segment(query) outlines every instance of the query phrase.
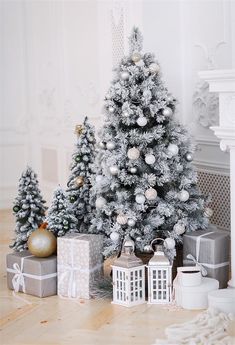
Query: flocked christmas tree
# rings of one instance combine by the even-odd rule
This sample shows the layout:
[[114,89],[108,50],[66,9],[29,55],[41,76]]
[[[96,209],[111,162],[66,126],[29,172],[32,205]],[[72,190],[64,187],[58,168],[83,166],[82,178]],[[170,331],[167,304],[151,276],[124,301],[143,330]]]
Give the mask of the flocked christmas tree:
[[16,224],[15,229],[16,237],[13,244],[10,247],[17,251],[21,251],[27,249],[27,241],[30,234],[39,227],[41,223],[45,220],[45,210],[46,212],[45,202],[42,197],[39,187],[38,183],[37,176],[33,170],[28,166],[24,172],[23,172],[19,181],[18,195],[15,200],[13,208],[13,211],[16,218]]
[[89,223],[91,218],[90,191],[91,186],[90,181],[92,173],[92,164],[94,163],[95,139],[94,127],[90,125],[86,116],[82,125],[77,125],[75,131],[77,135],[77,140],[76,147],[75,151],[72,156],[71,173],[67,185],[67,197],[71,211],[78,221],[77,230],[80,232],[87,232]]
[[175,254],[175,242],[180,242],[182,233],[189,231],[206,228],[208,224],[208,217],[207,200],[200,192],[197,186],[197,176],[191,162],[193,158],[193,146],[189,135],[184,127],[180,125],[174,117],[176,101],[164,85],[161,76],[161,69],[153,54],[142,52],[142,38],[138,29],[134,29],[130,41],[130,55],[123,58],[116,70],[115,76],[105,99],[105,124],[100,134],[99,151],[96,161],[96,171],[97,175],[92,190],[92,201],[97,206],[90,231],[96,233],[103,233],[105,237],[105,248],[104,253],[106,257],[119,252],[125,235],[129,234],[134,241],[137,250],[148,251],[151,240],[156,236],[166,239],[167,251],[171,259]]
[[77,228],[77,219],[73,214],[71,211],[67,201],[66,196],[64,192],[61,187],[59,187],[54,191],[52,201],[48,211],[47,221],[49,230],[53,232],[57,237],[64,236],[67,232],[71,231],[74,232]]

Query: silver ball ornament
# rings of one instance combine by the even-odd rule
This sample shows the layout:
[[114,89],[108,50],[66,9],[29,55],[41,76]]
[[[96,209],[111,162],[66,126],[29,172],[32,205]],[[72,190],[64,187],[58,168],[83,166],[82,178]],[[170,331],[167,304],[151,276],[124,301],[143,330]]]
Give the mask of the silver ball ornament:
[[132,160],[135,160],[139,158],[140,154],[140,152],[137,148],[133,147],[134,148],[130,148],[127,153],[128,158]]
[[133,227],[135,226],[136,222],[134,219],[130,218],[130,220],[129,218],[127,222],[128,226]]
[[126,215],[122,214],[119,214],[117,217],[117,223],[121,225],[125,225],[126,224],[128,220]]
[[136,240],[138,242],[142,241],[142,238],[141,237],[137,237]]
[[172,109],[168,107],[166,107],[162,112],[163,115],[167,117],[170,117],[173,113]]
[[115,110],[114,107],[110,106],[109,107],[108,109],[109,113],[114,113]]
[[137,120],[137,124],[141,127],[144,127],[147,123],[147,118],[142,116],[143,117],[139,117]]
[[185,232],[186,228],[185,230],[185,226],[184,224],[176,223],[173,228],[173,230],[174,230],[176,234],[181,235]]
[[213,213],[213,210],[211,208],[207,207],[207,209],[206,207],[204,212],[205,216],[209,218],[212,217]]
[[146,200],[144,195],[139,193],[139,194],[136,195],[135,200],[138,204],[144,204],[145,200]]
[[171,238],[167,238],[164,240],[164,244],[167,249],[171,250],[175,248],[175,240]]
[[115,147],[115,143],[110,141],[106,143],[106,148],[109,150],[113,150]]
[[145,162],[149,165],[151,165],[155,163],[156,159],[154,155],[152,154],[147,154],[145,157]]
[[114,242],[118,242],[118,241],[120,237],[119,233],[117,232],[112,232],[110,235],[110,239]]
[[112,176],[113,174],[114,176],[117,175],[119,171],[118,166],[114,165],[112,166],[110,166],[109,170]]
[[168,95],[166,100],[169,102],[173,102],[174,100],[173,96],[172,95]]
[[180,201],[184,202],[188,200],[189,199],[189,195],[188,191],[184,190],[181,190],[178,195]]
[[185,159],[189,162],[191,162],[193,160],[193,156],[189,151],[187,154],[186,152]]
[[128,111],[124,111],[123,114],[124,117],[129,117],[129,115],[130,115]]
[[131,58],[134,63],[138,62],[138,60],[139,62],[141,58],[141,54],[137,52],[136,52],[132,54]]
[[98,146],[100,147],[98,148],[104,149],[105,148],[105,144],[101,141],[102,142],[99,142]]
[[152,245],[145,245],[143,251],[144,249],[144,252],[148,253],[153,252],[153,250],[151,246]]
[[126,81],[127,80],[128,80],[130,76],[129,72],[125,71],[121,72],[121,76],[120,74],[122,80]]
[[145,191],[145,196],[147,200],[155,200],[157,197],[157,192],[154,188],[150,188]]
[[171,156],[175,156],[177,155],[179,151],[179,147],[175,144],[169,144],[168,148],[167,149]]
[[106,205],[107,201],[104,197],[98,197],[96,200],[95,204],[98,209],[102,208]]
[[156,63],[152,63],[149,65],[149,69],[150,73],[155,74],[159,72],[160,70],[160,66]]
[[131,173],[133,174],[137,173],[137,168],[135,167],[131,167],[130,170]]

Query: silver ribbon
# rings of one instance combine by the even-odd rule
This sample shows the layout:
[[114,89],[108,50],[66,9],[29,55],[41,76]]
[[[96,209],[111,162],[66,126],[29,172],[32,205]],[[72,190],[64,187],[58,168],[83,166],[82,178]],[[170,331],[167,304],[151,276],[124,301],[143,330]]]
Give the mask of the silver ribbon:
[[19,292],[21,287],[22,287],[22,292],[26,293],[25,278],[26,277],[38,280],[42,280],[51,278],[57,276],[57,273],[55,273],[44,275],[43,276],[30,274],[23,272],[24,266],[24,261],[26,258],[33,257],[33,255],[28,255],[30,256],[22,257],[21,260],[20,267],[18,263],[14,263],[13,266],[13,268],[7,268],[7,272],[15,274],[13,275],[12,282],[13,288],[15,292]]
[[210,268],[218,268],[223,267],[229,265],[229,262],[225,262],[217,264],[201,263],[199,261],[200,248],[201,238],[210,234],[214,233],[214,231],[212,232],[208,232],[199,236],[197,236],[196,241],[196,258],[191,254],[189,254],[186,256],[188,260],[187,260],[183,260],[183,264],[186,265],[187,265],[188,261],[189,260],[194,262],[195,264],[201,268],[201,272],[203,276],[206,276],[208,272],[207,271],[205,267]]

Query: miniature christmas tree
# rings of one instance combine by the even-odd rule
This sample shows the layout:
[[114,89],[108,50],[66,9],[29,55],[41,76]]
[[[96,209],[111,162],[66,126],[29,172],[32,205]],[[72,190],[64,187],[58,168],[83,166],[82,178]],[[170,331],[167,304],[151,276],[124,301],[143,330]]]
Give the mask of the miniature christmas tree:
[[19,183],[18,195],[15,200],[13,208],[13,211],[16,217],[16,226],[15,228],[16,238],[13,243],[10,247],[17,251],[22,251],[27,249],[27,242],[28,238],[32,232],[38,228],[40,224],[44,222],[45,216],[46,207],[44,206],[45,202],[42,197],[39,188],[38,183],[37,176],[33,170],[29,166],[22,174]]
[[185,128],[180,125],[174,117],[176,101],[164,85],[161,78],[160,67],[153,54],[141,52],[142,46],[142,38],[138,29],[134,29],[130,41],[130,55],[124,58],[116,70],[116,74],[105,100],[105,124],[100,134],[99,151],[96,161],[96,178],[94,178],[91,199],[96,206],[96,210],[89,232],[105,234],[105,248],[104,253],[106,257],[119,252],[124,238],[128,233],[133,240],[138,251],[150,251],[149,244],[155,236],[164,238],[169,256],[173,258],[175,254],[175,241],[180,242],[182,234],[186,231],[190,231],[207,228],[208,218],[205,212],[207,200],[200,192],[197,187],[197,176],[191,162],[193,158],[193,146],[190,138]]
[[52,200],[51,205],[48,211],[47,221],[49,230],[53,232],[56,236],[60,237],[65,235],[68,231],[76,231],[77,225],[77,220],[76,218],[70,210],[70,208],[66,199],[66,196],[64,192],[61,187],[59,187],[54,191]]
[[78,221],[78,232],[87,232],[91,216],[90,193],[90,180],[92,173],[92,165],[94,162],[94,153],[95,139],[94,128],[89,123],[86,116],[82,125],[77,125],[75,131],[78,137],[76,145],[76,149],[72,156],[71,173],[67,184],[68,188],[66,192],[67,192],[67,198],[70,206],[70,210],[77,219]]

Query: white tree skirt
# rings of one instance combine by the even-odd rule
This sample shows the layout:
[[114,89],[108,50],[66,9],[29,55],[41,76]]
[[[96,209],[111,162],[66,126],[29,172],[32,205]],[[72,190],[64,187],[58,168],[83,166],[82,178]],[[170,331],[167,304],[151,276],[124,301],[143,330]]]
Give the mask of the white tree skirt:
[[165,329],[166,340],[160,339],[156,339],[154,345],[235,345],[235,338],[229,336],[227,331],[229,322],[234,319],[232,315],[223,313],[211,308],[203,312],[196,317],[192,320],[182,324],[175,324],[168,327]]

